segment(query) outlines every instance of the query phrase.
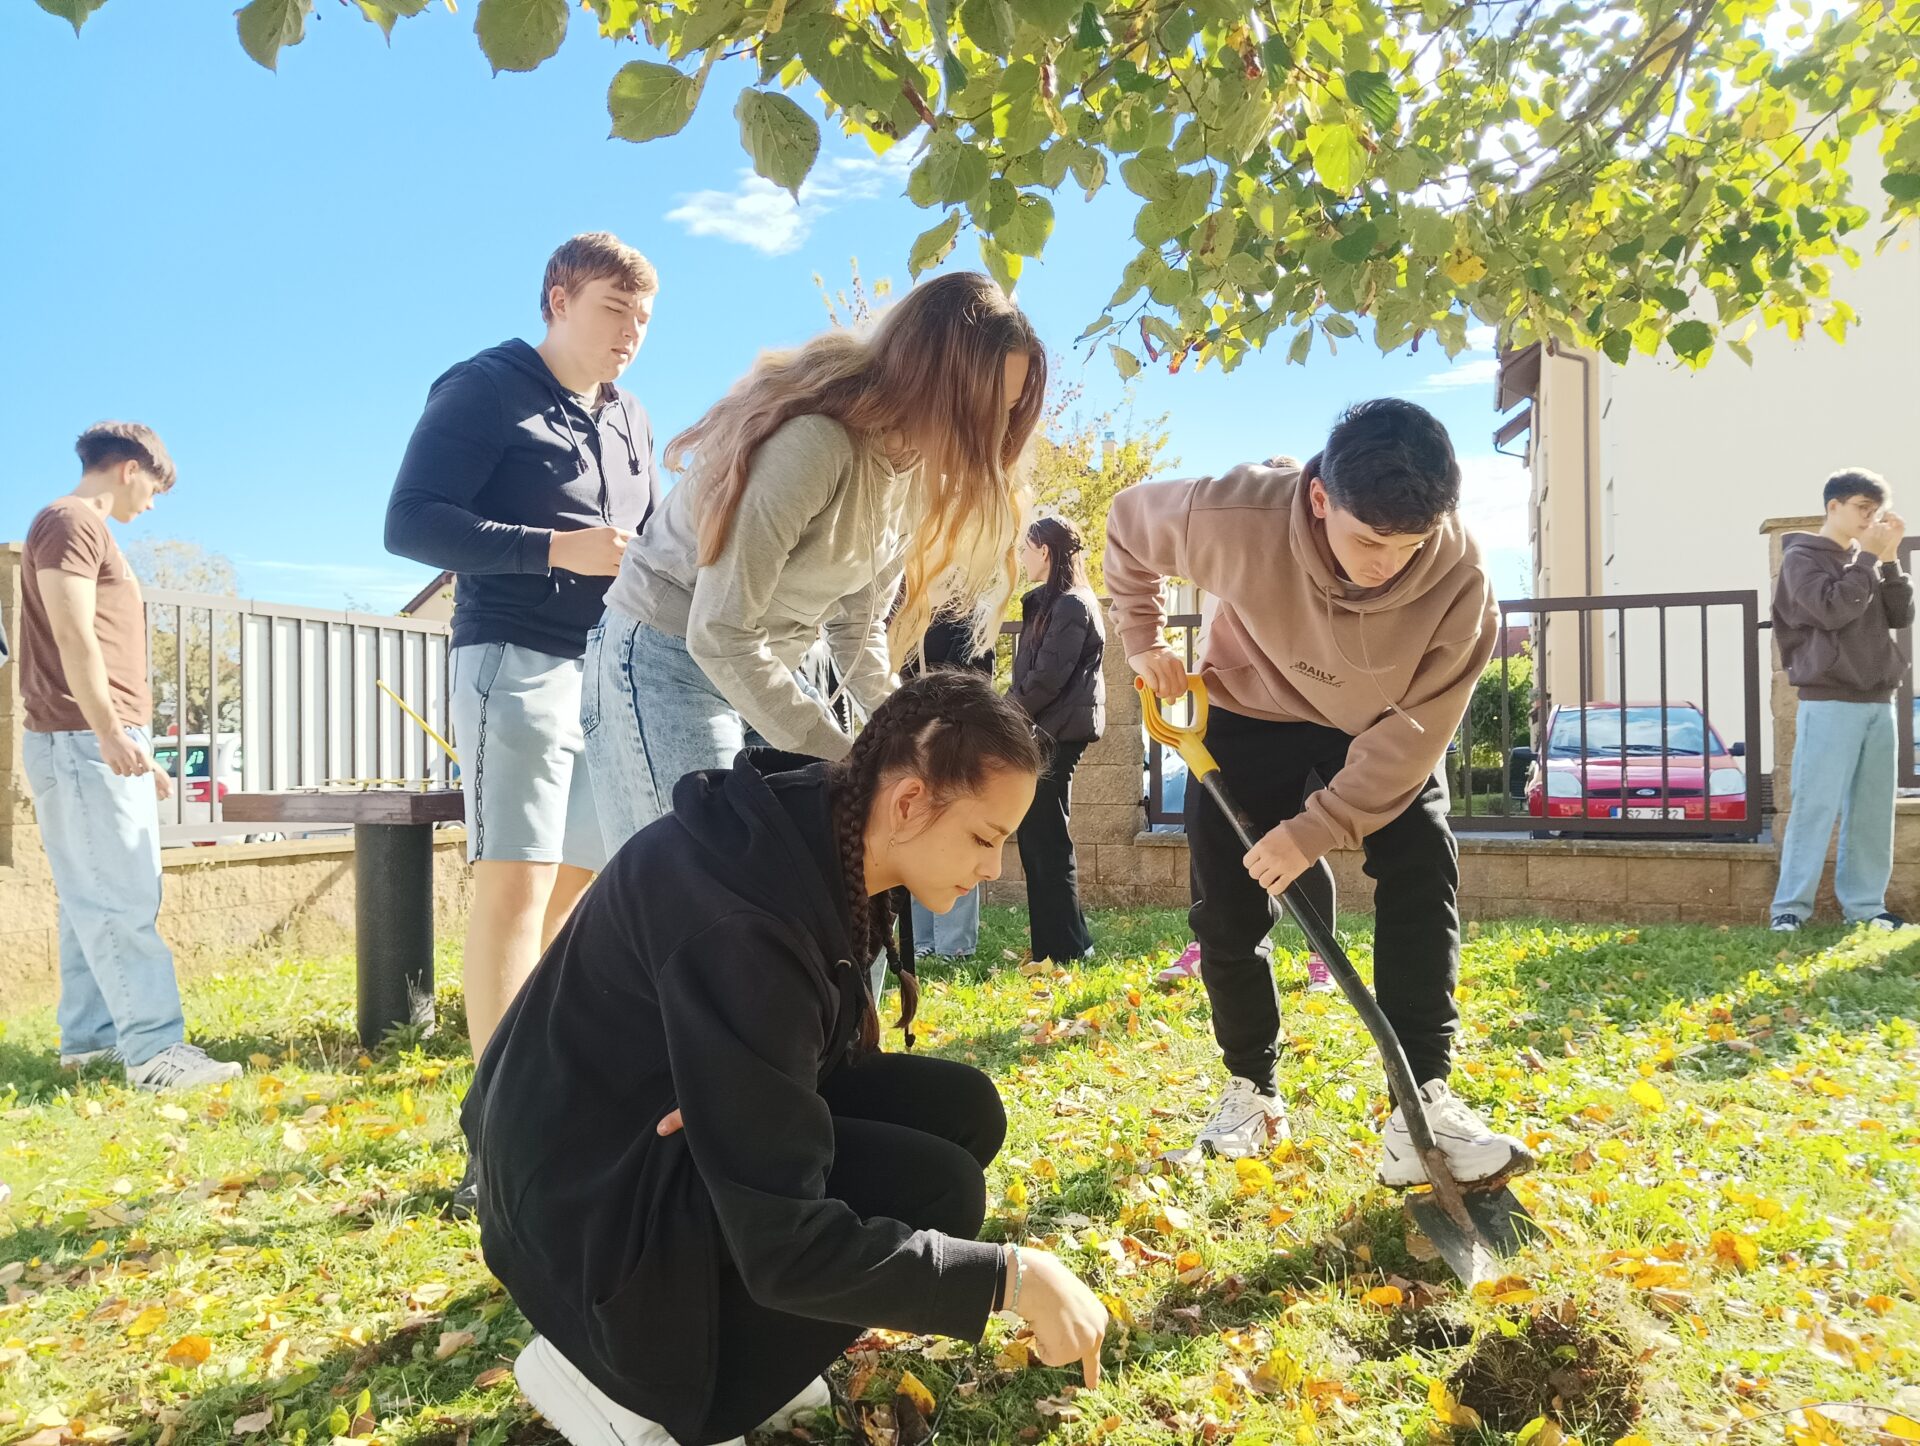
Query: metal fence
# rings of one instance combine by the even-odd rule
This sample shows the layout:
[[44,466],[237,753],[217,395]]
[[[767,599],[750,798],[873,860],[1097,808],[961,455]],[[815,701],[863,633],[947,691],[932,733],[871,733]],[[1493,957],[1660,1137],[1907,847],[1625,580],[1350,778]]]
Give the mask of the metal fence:
[[[1729,591],[1506,600],[1499,602],[1501,644],[1444,757],[1455,830],[1571,836],[1757,837],[1763,824],[1757,593]],[[1149,828],[1177,828],[1183,824],[1185,769],[1148,741],[1146,814]],[[1193,668],[1200,616],[1171,617],[1169,641]],[[1532,621],[1524,648],[1509,647],[1514,616]],[[1732,741],[1726,737],[1728,723],[1741,731]]]
[[228,791],[264,791],[391,782],[449,782],[458,774],[449,758],[381,685],[449,739],[449,629],[441,622],[271,604],[233,597],[155,589],[144,593],[154,696],[153,730],[157,759],[173,779],[173,797],[161,805],[162,843],[167,846],[258,837],[257,833],[222,824],[222,800]]

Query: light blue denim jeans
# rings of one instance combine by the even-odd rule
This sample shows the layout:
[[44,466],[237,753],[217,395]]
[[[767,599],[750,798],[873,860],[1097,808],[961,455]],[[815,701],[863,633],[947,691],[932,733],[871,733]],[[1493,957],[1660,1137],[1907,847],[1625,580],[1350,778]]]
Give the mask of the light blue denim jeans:
[[946,957],[968,957],[976,951],[978,939],[981,893],[978,885],[963,895],[945,915],[936,915],[917,900],[912,901],[912,925],[916,950]]
[[[117,776],[104,762],[93,731],[27,732],[23,741],[24,764],[58,900],[60,991],[57,1018],[63,1055],[117,1048],[127,1066],[137,1066],[184,1038],[184,1025],[172,954],[156,930],[162,885],[158,809],[153,776]],[[126,730],[148,754],[152,744],[143,729]]]
[[1845,920],[1859,922],[1886,911],[1885,895],[1891,873],[1897,776],[1897,729],[1893,704],[1802,699],[1798,704],[1791,782],[1791,808],[1781,850],[1780,874],[1771,914],[1789,914],[1804,922],[1809,918],[1837,817],[1840,831],[1835,874],[1835,892]]

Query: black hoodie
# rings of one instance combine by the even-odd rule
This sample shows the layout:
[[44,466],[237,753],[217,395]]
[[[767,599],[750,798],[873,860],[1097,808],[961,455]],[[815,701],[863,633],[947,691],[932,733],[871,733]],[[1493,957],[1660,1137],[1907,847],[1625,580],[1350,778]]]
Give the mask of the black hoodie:
[[[867,1002],[866,969],[854,966],[823,763],[763,778],[761,770],[797,760],[750,750],[730,769],[687,774],[675,788],[673,812],[636,834],[615,855],[511,1005],[484,1054],[462,1112],[477,1174],[485,1260],[533,1325],[606,1394],[685,1440],[709,1414],[716,1370],[718,1270],[728,1258],[760,1305],[812,1319],[979,1339],[999,1280],[999,1248],[857,1214],[823,1192],[833,1158],[834,1124],[818,1084],[844,1067]],[[654,1126],[678,1106],[686,1128],[662,1138]]]
[[503,641],[561,657],[581,658],[589,629],[599,620],[610,577],[590,577],[549,569],[548,553],[552,532],[611,525],[638,532],[660,500],[648,414],[630,393],[608,384],[597,418],[560,384],[532,345],[515,339],[477,354],[436,379],[400,466],[387,510],[385,540],[388,551],[458,574],[451,641],[454,646]]

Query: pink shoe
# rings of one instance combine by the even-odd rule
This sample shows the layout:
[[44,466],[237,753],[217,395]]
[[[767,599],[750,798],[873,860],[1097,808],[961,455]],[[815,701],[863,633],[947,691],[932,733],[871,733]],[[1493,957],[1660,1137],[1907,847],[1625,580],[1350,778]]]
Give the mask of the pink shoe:
[[1154,982],[1162,984],[1174,984],[1184,981],[1199,978],[1200,964],[1200,946],[1197,941],[1189,943],[1174,961],[1156,974]]
[[1338,991],[1338,986],[1325,962],[1317,953],[1309,953],[1307,961],[1307,971],[1308,981],[1305,991],[1310,994],[1330,994]]

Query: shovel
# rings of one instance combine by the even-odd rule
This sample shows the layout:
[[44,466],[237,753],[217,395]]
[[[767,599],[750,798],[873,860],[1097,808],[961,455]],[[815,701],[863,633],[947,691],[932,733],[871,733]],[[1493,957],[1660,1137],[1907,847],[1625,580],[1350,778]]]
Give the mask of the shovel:
[[[1515,1251],[1540,1229],[1504,1182],[1511,1172],[1463,1187],[1454,1177],[1429,1127],[1407,1057],[1379,1005],[1357,973],[1328,924],[1294,882],[1272,903],[1277,922],[1282,901],[1367,1027],[1381,1056],[1394,1104],[1401,1110],[1413,1144],[1425,1167],[1430,1189],[1407,1194],[1405,1211],[1461,1280],[1471,1285],[1498,1275],[1497,1257]],[[1190,780],[1204,788],[1231,822],[1244,848],[1252,850],[1258,837],[1250,821],[1226,791],[1218,765],[1204,745],[1209,698],[1201,677],[1190,676],[1187,683],[1194,701],[1194,721],[1183,728],[1168,721],[1143,679],[1135,682],[1143,696],[1145,725],[1150,738],[1177,751],[1187,766]]]

